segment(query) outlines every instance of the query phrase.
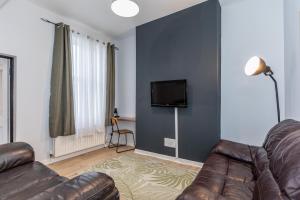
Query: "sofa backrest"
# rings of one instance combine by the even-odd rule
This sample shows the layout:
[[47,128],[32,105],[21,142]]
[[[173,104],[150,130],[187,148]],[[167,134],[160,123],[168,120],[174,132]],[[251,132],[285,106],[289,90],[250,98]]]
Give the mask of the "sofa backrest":
[[254,160],[257,178],[254,194],[254,199],[267,199],[265,200],[290,199],[295,200],[300,198],[300,122],[290,119],[281,122],[272,128],[268,133],[262,148],[257,148]]
[[277,146],[283,138],[297,130],[300,130],[300,122],[293,120],[289,119],[281,122],[272,128],[269,132],[266,138],[263,146],[267,152],[269,158],[271,158],[274,150],[275,150]]
[[280,190],[292,200],[300,200],[300,129],[289,134],[281,140],[273,151],[270,160],[270,169],[275,179],[279,186]]

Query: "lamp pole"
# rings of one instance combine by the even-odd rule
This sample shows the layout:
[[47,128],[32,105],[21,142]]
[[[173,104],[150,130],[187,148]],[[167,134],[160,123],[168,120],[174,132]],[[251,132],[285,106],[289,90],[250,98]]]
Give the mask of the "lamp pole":
[[267,72],[264,73],[264,74],[272,79],[274,83],[276,96],[277,112],[278,124],[281,120],[280,115],[280,107],[279,98],[278,85],[276,80],[273,75],[274,75],[274,74],[270,67],[267,67]]

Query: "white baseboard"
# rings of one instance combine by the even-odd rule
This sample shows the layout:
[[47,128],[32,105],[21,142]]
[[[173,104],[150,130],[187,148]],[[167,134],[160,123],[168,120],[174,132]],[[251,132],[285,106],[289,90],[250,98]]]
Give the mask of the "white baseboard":
[[[160,159],[161,159],[178,163],[180,164],[189,165],[202,168],[203,164],[204,163],[189,160],[185,159],[178,158],[170,156],[160,154],[142,150],[136,149],[135,148],[135,153],[142,155],[153,157]],[[108,145],[99,145],[99,146],[91,148],[77,152],[63,156],[55,158],[50,158],[41,162],[45,165],[47,165],[62,161],[68,159],[78,156],[94,151],[101,149],[106,147]]]
[[156,158],[165,160],[175,162],[181,164],[194,166],[202,168],[203,164],[204,163],[189,160],[178,158],[170,156],[160,154],[147,151],[137,149],[136,148],[135,153],[142,155],[154,157]]
[[94,151],[107,147],[106,146],[104,143],[103,145],[99,145],[95,147],[90,148],[80,151],[76,152],[66,155],[60,157],[50,158],[46,160],[40,162],[43,163],[45,165],[47,165],[62,161],[68,159],[78,156]]

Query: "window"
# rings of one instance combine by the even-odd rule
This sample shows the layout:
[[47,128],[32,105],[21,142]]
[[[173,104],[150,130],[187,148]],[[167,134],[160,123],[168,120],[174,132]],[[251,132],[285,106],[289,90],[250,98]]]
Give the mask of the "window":
[[73,70],[73,84],[75,119],[76,131],[78,135],[86,135],[98,133],[105,133],[105,98],[106,76],[106,49],[103,44],[85,35],[73,32],[71,35]]

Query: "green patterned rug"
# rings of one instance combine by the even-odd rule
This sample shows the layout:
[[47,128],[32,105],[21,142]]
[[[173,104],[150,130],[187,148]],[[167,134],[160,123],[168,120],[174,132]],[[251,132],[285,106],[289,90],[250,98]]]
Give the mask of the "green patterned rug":
[[150,157],[133,154],[124,154],[119,157],[104,161],[96,165],[88,171],[95,171],[105,173],[109,175],[114,179],[121,196],[121,200],[174,200],[194,179],[199,170],[193,167],[177,165],[170,162]]

